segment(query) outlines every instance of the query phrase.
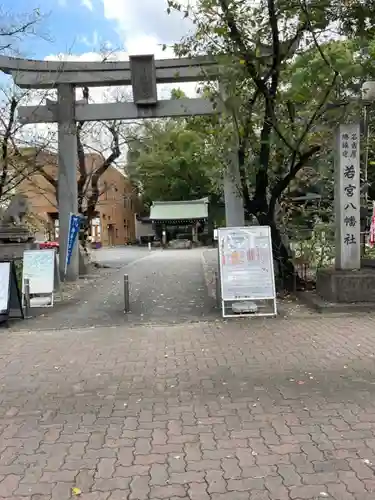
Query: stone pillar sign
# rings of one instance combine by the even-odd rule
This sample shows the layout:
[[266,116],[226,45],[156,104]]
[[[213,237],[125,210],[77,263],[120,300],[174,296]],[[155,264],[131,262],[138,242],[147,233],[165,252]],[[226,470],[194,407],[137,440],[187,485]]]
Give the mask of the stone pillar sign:
[[132,82],[133,100],[135,104],[142,106],[156,105],[158,100],[157,97],[157,84],[154,55],[142,55],[140,56],[130,56],[131,78]]
[[355,270],[360,269],[360,158],[360,128],[359,124],[351,124],[347,125],[340,125],[337,134],[336,163],[335,167],[336,171],[335,194],[336,226],[336,253],[335,268],[341,270]]

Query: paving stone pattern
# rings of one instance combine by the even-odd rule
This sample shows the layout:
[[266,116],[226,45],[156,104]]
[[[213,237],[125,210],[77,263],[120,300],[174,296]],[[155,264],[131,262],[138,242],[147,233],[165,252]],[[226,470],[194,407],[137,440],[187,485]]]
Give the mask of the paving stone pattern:
[[339,500],[373,500],[375,496],[375,413],[374,318],[325,318],[314,316],[303,321],[278,319],[169,325],[23,332],[1,331],[0,352],[0,500],[62,500],[70,498],[74,487],[81,489],[80,500],[308,500],[324,498]]

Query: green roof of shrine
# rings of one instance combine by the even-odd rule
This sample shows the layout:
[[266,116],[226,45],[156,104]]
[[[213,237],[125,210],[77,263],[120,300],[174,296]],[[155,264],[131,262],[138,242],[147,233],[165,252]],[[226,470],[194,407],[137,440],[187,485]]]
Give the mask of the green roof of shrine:
[[206,219],[208,216],[208,197],[203,199],[190,201],[153,202],[150,212],[150,219],[154,221],[183,220]]

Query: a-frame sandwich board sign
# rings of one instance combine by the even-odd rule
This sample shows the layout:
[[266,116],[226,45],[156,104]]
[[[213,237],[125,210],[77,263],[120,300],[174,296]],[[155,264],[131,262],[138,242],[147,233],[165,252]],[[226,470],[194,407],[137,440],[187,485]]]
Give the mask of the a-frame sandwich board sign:
[[24,319],[24,314],[21,295],[18,285],[16,270],[14,261],[0,261],[0,324],[7,323],[10,318],[19,318]]

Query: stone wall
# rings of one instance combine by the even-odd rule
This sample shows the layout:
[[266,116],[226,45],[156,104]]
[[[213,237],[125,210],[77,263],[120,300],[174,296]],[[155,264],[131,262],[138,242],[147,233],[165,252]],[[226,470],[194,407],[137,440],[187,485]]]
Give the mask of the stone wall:
[[356,271],[343,271],[332,269],[322,269],[318,271],[316,289],[318,295],[328,302],[337,303],[375,302],[375,269],[366,268]]

